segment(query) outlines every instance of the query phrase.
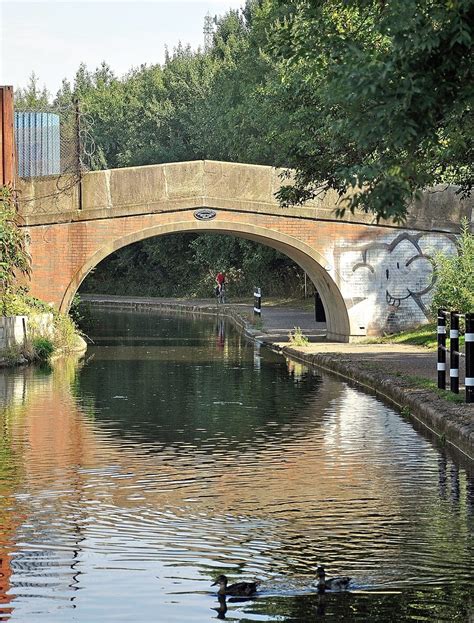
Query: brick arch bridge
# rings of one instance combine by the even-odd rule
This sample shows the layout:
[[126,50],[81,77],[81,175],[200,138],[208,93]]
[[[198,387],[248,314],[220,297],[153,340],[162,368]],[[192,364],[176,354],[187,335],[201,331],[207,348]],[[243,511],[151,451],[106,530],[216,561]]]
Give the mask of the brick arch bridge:
[[375,224],[372,216],[362,214],[336,219],[334,212],[339,197],[329,192],[302,207],[282,209],[273,196],[281,183],[278,171],[270,167],[209,161],[196,161],[86,173],[81,184],[67,193],[57,193],[54,179],[46,178],[20,183],[20,211],[29,234],[32,263],[31,293],[66,312],[81,282],[99,262],[119,248],[150,237],[182,232],[210,232],[236,235],[268,245],[288,255],[306,271],[320,294],[326,313],[328,338],[343,341],[405,327],[425,321],[433,280],[431,257],[436,252],[452,252],[461,217],[470,213],[471,206],[461,202],[452,190],[428,194],[411,210],[404,228],[388,223]]

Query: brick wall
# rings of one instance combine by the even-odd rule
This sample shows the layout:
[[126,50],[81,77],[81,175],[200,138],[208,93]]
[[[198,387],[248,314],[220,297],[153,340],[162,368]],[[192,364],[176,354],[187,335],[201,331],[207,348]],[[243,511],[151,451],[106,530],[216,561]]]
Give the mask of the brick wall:
[[284,251],[304,267],[321,292],[328,316],[337,315],[342,304],[350,319],[352,335],[377,334],[386,331],[397,330],[426,320],[433,280],[431,258],[435,252],[453,253],[454,245],[452,234],[420,232],[365,224],[274,215],[216,209],[216,218],[209,223],[197,222],[192,209],[33,226],[28,227],[32,260],[32,294],[63,309],[67,308],[76,290],[91,268],[117,248],[157,234],[190,231],[236,232]]

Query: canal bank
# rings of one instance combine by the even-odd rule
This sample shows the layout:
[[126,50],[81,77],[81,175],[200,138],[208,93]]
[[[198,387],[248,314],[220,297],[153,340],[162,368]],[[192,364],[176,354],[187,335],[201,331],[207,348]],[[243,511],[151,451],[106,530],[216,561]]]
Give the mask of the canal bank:
[[[393,344],[348,344],[325,342],[324,337],[324,325],[314,322],[312,313],[290,308],[265,308],[262,319],[254,320],[250,304],[232,304],[220,306],[209,300],[185,300],[92,295],[83,296],[83,300],[96,305],[127,309],[157,309],[195,314],[226,315],[250,337],[289,357],[338,375],[398,407],[402,413],[420,423],[438,438],[439,442],[451,445],[474,461],[474,406],[449,401],[427,385],[436,378],[436,353],[421,347]],[[307,346],[290,345],[287,334],[298,326],[311,340]]]

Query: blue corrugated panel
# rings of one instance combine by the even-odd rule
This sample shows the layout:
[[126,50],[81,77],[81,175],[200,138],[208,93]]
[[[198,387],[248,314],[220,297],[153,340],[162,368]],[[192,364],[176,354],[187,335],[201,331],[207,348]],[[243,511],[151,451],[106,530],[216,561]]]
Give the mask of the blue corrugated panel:
[[27,178],[59,174],[61,170],[60,159],[60,124],[59,115],[53,113],[35,112],[15,112],[15,136],[18,164],[18,173],[20,177]]

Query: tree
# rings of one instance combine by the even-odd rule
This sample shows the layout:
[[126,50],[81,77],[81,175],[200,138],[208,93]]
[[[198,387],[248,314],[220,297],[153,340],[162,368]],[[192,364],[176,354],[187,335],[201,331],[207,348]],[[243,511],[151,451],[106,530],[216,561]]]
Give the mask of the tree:
[[287,88],[282,103],[288,114],[289,164],[296,168],[296,187],[287,186],[280,195],[284,204],[301,202],[316,195],[322,189],[333,188],[342,196],[349,192],[350,198],[340,206],[373,212],[377,217],[403,220],[410,200],[426,187],[438,183],[457,183],[462,194],[468,193],[473,186],[473,70],[472,45],[474,17],[474,3],[470,0],[321,0],[314,2],[292,0],[278,3],[288,12],[274,27],[269,45],[270,53],[279,59],[282,84]]
[[437,308],[443,308],[449,310],[456,310],[462,313],[474,312],[474,235],[470,233],[468,222],[466,218],[462,224],[461,234],[457,242],[458,253],[451,256],[439,254],[434,259],[435,265],[436,283],[432,303],[432,315],[436,316]]
[[16,90],[15,95],[15,107],[22,109],[32,108],[34,110],[48,109],[51,97],[45,86],[41,89],[38,87],[39,79],[33,71],[30,76],[28,85],[23,89]]
[[30,275],[30,258],[26,248],[27,244],[27,240],[24,233],[18,226],[18,217],[15,206],[11,189],[3,185],[0,189],[0,296],[4,314],[6,308],[8,296],[14,291],[18,275]]

